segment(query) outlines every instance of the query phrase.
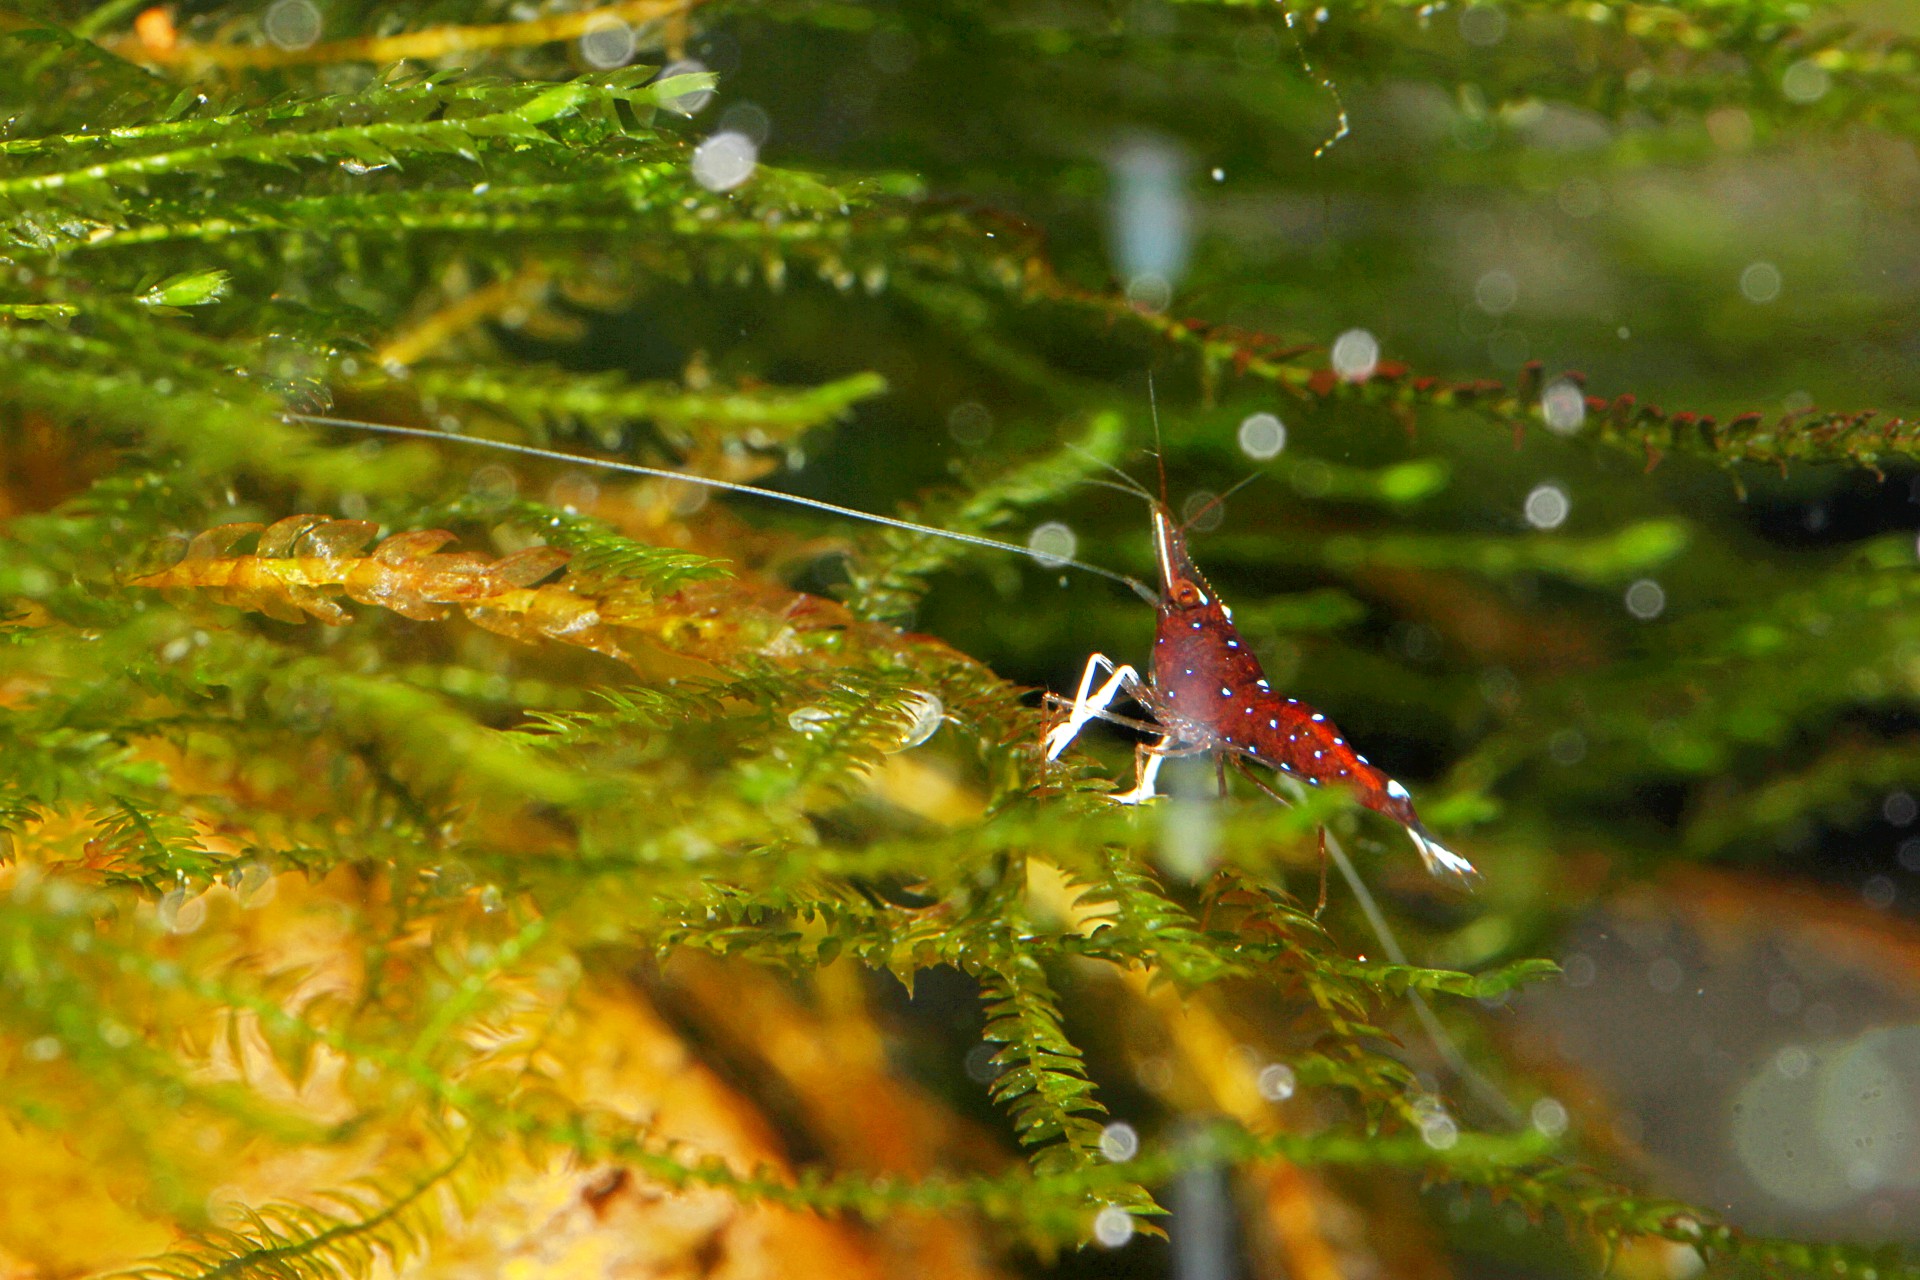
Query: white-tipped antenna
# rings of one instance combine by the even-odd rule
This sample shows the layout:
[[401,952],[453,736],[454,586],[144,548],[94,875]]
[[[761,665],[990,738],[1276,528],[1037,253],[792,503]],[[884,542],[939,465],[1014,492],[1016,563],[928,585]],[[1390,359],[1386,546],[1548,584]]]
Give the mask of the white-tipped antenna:
[[287,421],[354,430],[369,433],[470,446],[534,458],[680,482],[797,505],[864,522],[1040,559],[1051,567],[1071,568],[1122,584],[1149,602],[1157,602],[1157,594],[1135,578],[1075,559],[1037,553],[1027,547],[989,537],[923,525],[817,499],[726,480],[630,462],[581,455],[510,442],[459,435],[443,431],[319,415],[286,414]]

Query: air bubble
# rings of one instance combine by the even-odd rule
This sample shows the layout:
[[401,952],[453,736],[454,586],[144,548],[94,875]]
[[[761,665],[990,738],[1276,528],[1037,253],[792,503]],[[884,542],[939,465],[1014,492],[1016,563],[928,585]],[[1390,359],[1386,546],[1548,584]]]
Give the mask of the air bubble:
[[730,104],[720,117],[719,126],[720,130],[744,134],[753,142],[756,148],[764,146],[771,134],[771,121],[767,111],[756,103],[743,101]]
[[977,448],[986,443],[992,432],[993,420],[991,413],[986,407],[976,402],[968,401],[955,406],[948,414],[947,423],[949,433],[956,442],[967,448]]
[[1379,366],[1380,350],[1377,339],[1368,330],[1357,328],[1345,331],[1337,337],[1331,349],[1331,365],[1337,376],[1346,381],[1361,382],[1371,377]]
[[1541,411],[1548,429],[1561,436],[1572,436],[1583,428],[1586,413],[1585,396],[1581,387],[1572,381],[1560,379],[1547,386],[1541,397]]
[[1658,617],[1664,610],[1666,603],[1665,592],[1658,583],[1651,579],[1640,579],[1631,584],[1627,589],[1624,596],[1625,605],[1630,614],[1639,620],[1648,621]]
[[603,18],[590,27],[579,37],[578,46],[582,60],[596,69],[612,69],[625,66],[633,59],[636,49],[636,36],[628,24],[615,18]]
[[1441,1151],[1449,1150],[1457,1144],[1460,1136],[1457,1124],[1451,1117],[1444,1114],[1435,1114],[1422,1123],[1420,1132],[1423,1142],[1434,1150]]
[[1783,283],[1781,273],[1774,264],[1764,261],[1756,261],[1743,269],[1739,278],[1739,287],[1742,294],[1748,301],[1757,304],[1766,304],[1775,301],[1781,293]]
[[694,178],[705,189],[718,193],[732,190],[744,184],[752,177],[757,166],[757,146],[747,134],[728,129],[715,134],[698,145],[693,154],[691,167]]
[[1491,316],[1503,315],[1512,309],[1518,300],[1518,285],[1514,276],[1503,268],[1485,272],[1475,283],[1474,294],[1476,305],[1485,313]]
[[1102,1155],[1111,1163],[1123,1163],[1133,1158],[1138,1153],[1140,1146],[1139,1136],[1134,1127],[1124,1122],[1113,1122],[1103,1127],[1099,1142]]
[[1219,499],[1219,495],[1207,490],[1198,490],[1189,495],[1181,505],[1181,516],[1183,527],[1194,532],[1208,532],[1219,527],[1225,517],[1224,504]]
[[1507,33],[1508,19],[1500,8],[1489,4],[1471,4],[1460,13],[1459,26],[1462,38],[1468,43],[1480,47],[1490,47],[1499,43]]
[[790,729],[807,736],[815,736],[824,732],[836,718],[835,714],[827,709],[815,706],[807,706],[795,710],[787,717]]
[[944,703],[938,696],[930,692],[915,690],[910,693],[906,706],[911,718],[895,751],[904,751],[920,746],[932,737],[945,718]]
[[1077,535],[1068,525],[1056,521],[1042,524],[1034,529],[1028,538],[1028,550],[1041,565],[1050,569],[1060,568],[1077,557]]
[[1831,77],[1827,70],[1814,61],[1802,59],[1791,64],[1782,76],[1782,93],[1792,102],[1804,105],[1817,101],[1829,91],[1831,84]]
[[[690,117],[702,110],[715,97],[713,89],[705,88],[688,91],[670,98],[657,98],[662,108]],[[683,59],[670,64],[663,69],[656,78],[656,83],[667,81],[679,76],[703,74],[710,69],[703,63],[692,59]]]
[[1135,1233],[1133,1218],[1124,1208],[1110,1205],[1102,1209],[1095,1217],[1093,1225],[1093,1236],[1098,1243],[1109,1248],[1117,1248],[1127,1243]]
[[1560,527],[1568,517],[1570,510],[1570,502],[1566,493],[1554,483],[1543,483],[1532,490],[1527,496],[1524,506],[1524,513],[1528,524],[1537,529],[1548,530]]
[[295,51],[307,49],[318,41],[323,31],[323,16],[317,5],[311,0],[276,0],[265,12],[262,22],[262,29],[270,43],[283,50]]
[[1257,1086],[1262,1097],[1269,1102],[1282,1102],[1292,1097],[1297,1087],[1296,1072],[1289,1066],[1282,1063],[1274,1063],[1263,1068],[1257,1078]]
[[1543,1097],[1535,1102],[1530,1109],[1529,1116],[1532,1125],[1536,1131],[1549,1138],[1557,1138],[1563,1135],[1569,1127],[1570,1117],[1566,1106],[1553,1097]]
[[1892,879],[1884,875],[1873,875],[1864,882],[1861,892],[1863,901],[1870,907],[1877,910],[1885,910],[1892,906],[1897,896],[1897,888]]
[[1883,800],[1882,811],[1885,822],[1896,827],[1905,827],[1911,825],[1920,814],[1920,805],[1910,792],[1899,790],[1891,793]]
[[1250,458],[1257,461],[1268,461],[1283,451],[1286,441],[1286,427],[1278,417],[1270,413],[1261,412],[1248,415],[1239,425],[1237,436],[1239,447]]

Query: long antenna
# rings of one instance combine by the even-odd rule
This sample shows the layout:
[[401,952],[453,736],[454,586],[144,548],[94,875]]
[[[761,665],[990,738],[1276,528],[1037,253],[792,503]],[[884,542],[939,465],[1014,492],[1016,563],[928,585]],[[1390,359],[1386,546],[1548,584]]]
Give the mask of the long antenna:
[[1150,414],[1154,433],[1156,462],[1160,490],[1159,503],[1162,510],[1169,510],[1167,478],[1164,462],[1164,451],[1157,409],[1157,397],[1153,372],[1150,367],[1147,372],[1147,385],[1149,394]]
[[1147,601],[1157,604],[1158,596],[1138,579],[1072,558],[1040,554],[1027,547],[989,537],[923,525],[817,499],[715,478],[623,461],[580,455],[510,442],[459,435],[443,431],[319,415],[286,414],[286,421],[335,427],[376,434],[459,444],[574,465],[588,465],[622,473],[646,476],[754,496],[810,508],[851,519],[1035,558],[1052,567],[1073,568],[1126,586]]
[[1210,498],[1180,525],[1182,533],[1191,528],[1209,512],[1223,504],[1236,493],[1261,477],[1261,473],[1256,471],[1247,475],[1233,485],[1227,490]]

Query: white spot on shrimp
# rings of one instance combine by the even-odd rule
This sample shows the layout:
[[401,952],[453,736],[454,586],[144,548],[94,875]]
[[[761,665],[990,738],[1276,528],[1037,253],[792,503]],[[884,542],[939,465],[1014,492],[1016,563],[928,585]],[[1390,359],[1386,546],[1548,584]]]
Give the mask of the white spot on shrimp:
[[1345,746],[1345,741],[1343,738],[1337,737],[1333,741],[1335,746]]
[[[1270,728],[1274,729],[1278,729],[1278,722],[1277,718],[1270,718],[1269,725]],[[1252,711],[1250,707],[1248,711]]]
[[1397,781],[1389,780],[1385,790],[1391,798],[1398,800],[1409,800],[1410,796],[1406,789]]
[[1258,680],[1256,683],[1259,688],[1264,691],[1270,688],[1269,683],[1265,678]]
[[1221,686],[1220,693],[1222,697],[1230,698],[1232,695],[1232,691],[1230,687],[1226,686]]
[[1323,758],[1325,752],[1316,749],[1313,753],[1313,757],[1317,760]]
[[1324,714],[1315,712],[1310,718],[1315,722],[1324,722],[1326,718]]
[[1240,646],[1238,640],[1229,639],[1227,642],[1227,647],[1231,649],[1236,649]]
[[1203,625],[1201,621],[1196,620],[1191,623],[1191,629],[1198,631],[1201,630]]

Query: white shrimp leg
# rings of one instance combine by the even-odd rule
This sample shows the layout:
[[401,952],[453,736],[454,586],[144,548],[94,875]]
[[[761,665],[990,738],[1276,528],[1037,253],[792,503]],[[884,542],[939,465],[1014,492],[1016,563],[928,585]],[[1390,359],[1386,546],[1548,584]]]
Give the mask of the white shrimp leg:
[[[1050,731],[1045,738],[1045,758],[1050,761],[1057,759],[1088,722],[1098,717],[1122,691],[1130,694],[1140,684],[1136,669],[1126,665],[1117,666],[1105,655],[1096,653],[1089,658],[1067,720]],[[1093,690],[1094,681],[1103,670],[1112,673],[1098,690]]]
[[1155,781],[1161,765],[1170,753],[1166,749],[1171,746],[1173,739],[1170,735],[1154,746],[1138,748],[1136,752],[1136,783],[1133,789],[1125,793],[1111,794],[1108,798],[1117,803],[1130,805],[1141,803],[1155,796]]

